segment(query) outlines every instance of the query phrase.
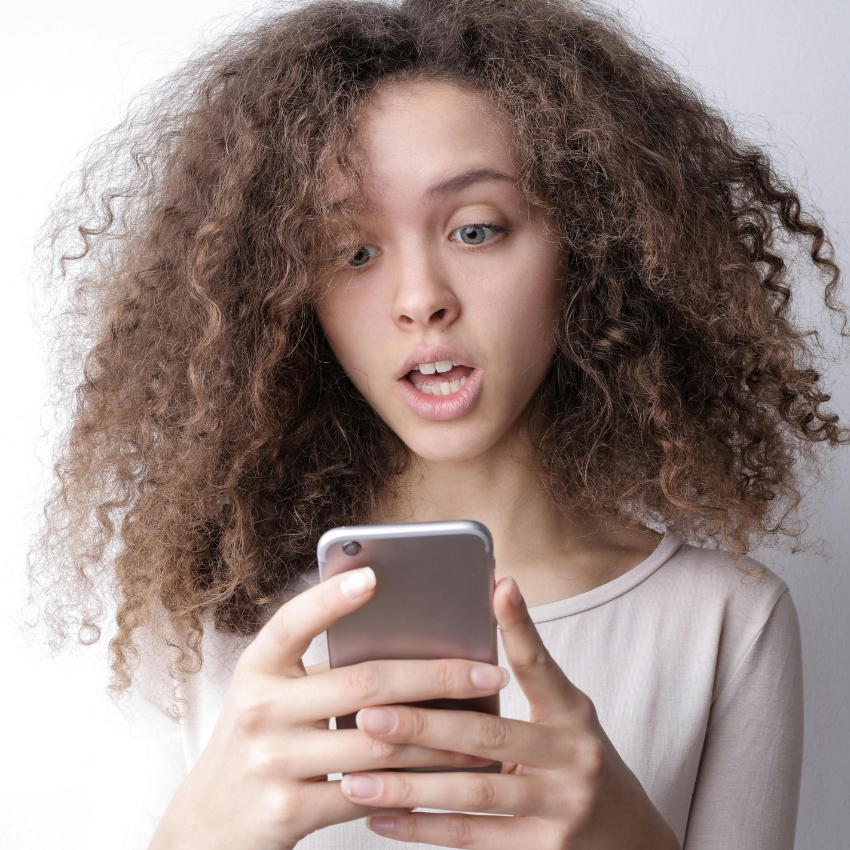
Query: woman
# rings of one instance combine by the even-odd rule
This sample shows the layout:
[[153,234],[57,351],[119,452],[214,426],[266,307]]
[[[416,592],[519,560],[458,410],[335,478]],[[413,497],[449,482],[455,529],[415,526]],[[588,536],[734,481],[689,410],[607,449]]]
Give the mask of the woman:
[[[141,839],[153,847],[380,847],[394,839],[426,846],[604,848],[792,847],[803,739],[799,628],[786,584],[745,555],[769,534],[794,534],[798,459],[844,439],[817,373],[807,335],[787,315],[793,282],[785,264],[799,241],[824,281],[824,302],[834,311],[838,272],[823,233],[758,150],[742,145],[725,122],[612,23],[571,3],[409,0],[400,4],[319,2],[244,30],[195,62],[125,134],[139,133],[128,182],[104,195],[100,222],[55,231],[63,271],[74,283],[76,315],[97,317],[40,557],[46,575],[57,575],[53,616],[96,630],[97,576],[114,580],[119,602],[112,648],[115,686],[175,687],[182,716],[158,786]],[[314,586],[314,550],[320,532],[338,525],[456,518],[479,519],[493,532],[498,566],[495,600],[504,669],[457,660],[388,662],[329,671],[322,634],[331,623],[368,601],[376,585],[369,569]],[[466,697],[501,691],[504,720],[397,705],[439,696]],[[503,773],[397,773],[387,767],[479,764],[496,759]],[[356,711],[358,730],[328,730],[328,717]]]

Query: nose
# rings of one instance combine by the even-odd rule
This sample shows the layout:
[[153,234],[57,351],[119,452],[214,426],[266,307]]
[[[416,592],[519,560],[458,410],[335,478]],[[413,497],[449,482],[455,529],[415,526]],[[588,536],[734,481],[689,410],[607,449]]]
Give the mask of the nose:
[[392,306],[393,320],[397,326],[404,330],[423,329],[438,329],[450,326],[460,316],[460,303],[443,270],[423,252],[417,252],[417,256],[402,260],[397,275],[398,285],[395,292]]

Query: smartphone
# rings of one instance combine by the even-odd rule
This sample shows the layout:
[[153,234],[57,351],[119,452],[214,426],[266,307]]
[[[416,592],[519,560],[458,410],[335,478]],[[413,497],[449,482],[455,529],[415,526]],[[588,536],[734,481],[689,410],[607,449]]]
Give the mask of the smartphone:
[[[340,527],[328,531],[321,538],[316,549],[321,581],[345,571],[370,565],[378,579],[375,595],[367,604],[336,622],[327,632],[330,668],[336,668],[372,660],[460,658],[492,664],[498,664],[497,627],[492,605],[495,566],[492,537],[485,525],[471,521]],[[499,715],[499,694],[472,699],[436,699],[414,703],[420,707],[476,711]],[[335,718],[338,730],[356,728],[355,714]],[[500,763],[471,770],[498,772]],[[416,771],[450,770],[444,767],[427,767]]]

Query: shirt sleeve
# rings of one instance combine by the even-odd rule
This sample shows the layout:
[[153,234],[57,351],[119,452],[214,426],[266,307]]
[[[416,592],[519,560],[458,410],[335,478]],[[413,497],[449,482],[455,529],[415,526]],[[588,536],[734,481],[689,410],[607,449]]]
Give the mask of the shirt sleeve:
[[802,763],[803,731],[803,692],[800,629],[796,609],[787,588],[778,600],[733,675],[712,706],[692,801],[683,850],[792,850],[794,843]]

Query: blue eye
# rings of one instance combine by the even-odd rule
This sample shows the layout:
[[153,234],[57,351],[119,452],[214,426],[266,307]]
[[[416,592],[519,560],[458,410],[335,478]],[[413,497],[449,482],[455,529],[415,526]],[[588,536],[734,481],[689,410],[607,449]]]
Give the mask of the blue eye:
[[462,242],[467,245],[478,245],[483,243],[488,240],[488,231],[494,234],[506,231],[506,228],[495,224],[483,223],[476,223],[459,228],[454,231],[452,235],[459,234]]
[[348,265],[355,268],[360,267],[369,262],[373,255],[369,253],[370,249],[374,251],[378,250],[373,246],[363,245],[358,250],[356,254],[348,261]]

